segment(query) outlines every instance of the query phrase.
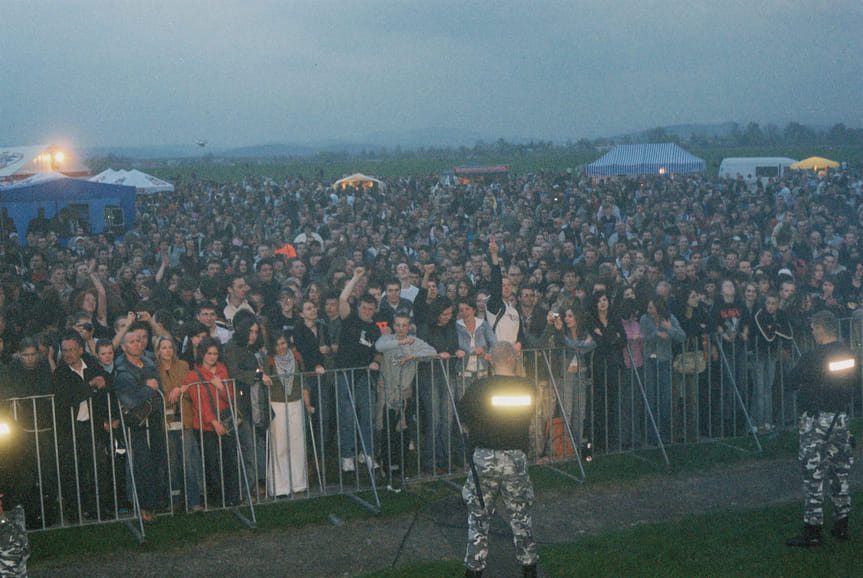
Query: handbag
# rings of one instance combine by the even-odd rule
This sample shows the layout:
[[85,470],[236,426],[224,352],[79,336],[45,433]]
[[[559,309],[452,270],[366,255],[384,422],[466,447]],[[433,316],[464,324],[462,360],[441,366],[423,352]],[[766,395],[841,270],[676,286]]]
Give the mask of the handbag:
[[688,375],[700,374],[706,370],[707,365],[705,357],[703,352],[687,351],[676,355],[673,359],[672,364],[672,368],[675,372]]
[[149,417],[154,408],[154,398],[150,397],[145,401],[134,408],[128,408],[124,406],[122,410],[125,424],[130,427],[137,428],[147,428]]
[[249,388],[252,424],[258,429],[263,431],[269,428],[275,413],[270,406],[269,397],[269,393],[262,380],[264,374],[263,370],[259,367],[254,382]]

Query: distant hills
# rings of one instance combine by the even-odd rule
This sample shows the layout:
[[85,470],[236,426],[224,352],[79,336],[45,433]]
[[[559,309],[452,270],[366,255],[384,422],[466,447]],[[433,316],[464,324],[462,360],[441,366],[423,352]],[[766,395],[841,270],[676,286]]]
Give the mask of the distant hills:
[[265,158],[310,157],[320,153],[345,153],[354,155],[366,152],[376,152],[383,148],[390,149],[399,148],[407,150],[414,150],[422,148],[458,148],[462,146],[472,147],[483,138],[478,133],[456,129],[440,127],[404,131],[395,133],[377,132],[362,136],[362,138],[333,140],[308,143],[267,143],[258,145],[231,148],[219,147],[217,143],[209,143],[203,147],[196,144],[169,146],[137,147],[100,147],[86,148],[81,151],[85,158],[105,158],[111,156],[132,159],[147,159],[201,157],[209,155],[228,158]]
[[[721,137],[729,135],[732,131],[736,123],[730,122],[715,124],[685,124],[662,127],[667,134],[676,136],[682,139],[688,138],[693,135],[704,138]],[[645,130],[623,136],[629,136],[635,140],[648,134],[651,130]]]
[[[142,147],[102,147],[86,148],[80,151],[82,157],[91,159],[115,157],[129,159],[169,159],[215,157],[225,158],[250,159],[307,158],[322,153],[357,155],[366,153],[373,154],[383,149],[417,150],[422,148],[455,149],[462,147],[473,147],[479,142],[493,143],[499,139],[484,137],[477,132],[442,127],[396,132],[377,132],[353,138],[306,143],[271,143],[235,148],[219,147],[217,142],[209,142],[203,147],[193,143],[185,145]],[[729,135],[735,127],[743,128],[732,122],[713,124],[684,124],[639,131],[599,140],[617,142],[639,142],[654,131],[661,130],[667,135],[684,140],[693,135],[703,138],[723,137]],[[530,139],[522,139],[512,144],[526,144]]]

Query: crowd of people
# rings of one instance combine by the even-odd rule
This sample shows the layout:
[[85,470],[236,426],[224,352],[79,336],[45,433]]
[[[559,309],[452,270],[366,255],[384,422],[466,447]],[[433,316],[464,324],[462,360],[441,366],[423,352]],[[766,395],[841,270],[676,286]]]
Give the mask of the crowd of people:
[[[195,512],[208,503],[239,503],[234,427],[252,492],[284,497],[308,489],[306,436],[315,431],[337,451],[342,472],[398,466],[398,454],[417,449],[425,472],[441,471],[452,464],[449,377],[468,382],[486,373],[489,352],[496,341],[513,342],[521,353],[548,347],[561,352],[547,368],[525,353],[519,370],[548,390],[551,381],[560,386],[561,400],[546,416],[564,415],[577,444],[593,443],[599,451],[622,448],[641,436],[648,443],[694,440],[718,420],[722,433],[734,433],[739,415],[734,389],[742,390],[753,427],[772,431],[784,410],[775,407],[777,370],[793,342],[804,349],[809,315],[824,308],[845,319],[863,306],[863,242],[860,235],[861,177],[848,167],[825,174],[798,172],[758,183],[688,174],[595,180],[552,170],[445,187],[435,176],[384,179],[386,186],[335,191],[320,181],[250,177],[238,183],[178,182],[175,192],[138,197],[137,222],[124,236],[88,235],[83,223],[72,238],[60,238],[44,216],[0,243],[0,334],[3,398],[39,397],[21,422],[32,432],[56,430],[61,464],[59,494],[72,516],[95,511],[91,489],[103,483],[92,449],[116,445],[120,417],[138,422],[131,435],[137,496],[146,521],[171,500],[166,488],[183,489],[182,507]],[[638,370],[657,427],[639,431],[644,415],[625,372]],[[35,467],[30,455],[15,488],[30,488]],[[146,433],[168,429],[167,449]],[[56,424],[42,402],[54,399]],[[431,355],[440,362],[416,364]]]

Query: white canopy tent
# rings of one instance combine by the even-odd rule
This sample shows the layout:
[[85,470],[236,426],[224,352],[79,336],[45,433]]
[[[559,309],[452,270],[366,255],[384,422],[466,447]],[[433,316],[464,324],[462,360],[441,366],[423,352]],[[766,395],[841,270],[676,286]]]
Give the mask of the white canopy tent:
[[38,173],[14,183],[11,182],[5,183],[0,182],[0,187],[10,187],[18,185],[33,185],[40,184],[57,180],[69,178],[68,176],[58,172],[54,171],[50,172]]
[[174,186],[170,183],[147,174],[135,169],[129,171],[123,170],[116,171],[112,169],[106,169],[106,170],[90,178],[90,181],[100,182],[108,184],[115,184],[135,187],[138,193],[149,194],[161,192],[170,192],[174,191]]
[[93,182],[109,183],[113,182],[113,179],[117,177],[122,171],[116,171],[112,169],[106,169],[100,173],[91,177],[89,180]]

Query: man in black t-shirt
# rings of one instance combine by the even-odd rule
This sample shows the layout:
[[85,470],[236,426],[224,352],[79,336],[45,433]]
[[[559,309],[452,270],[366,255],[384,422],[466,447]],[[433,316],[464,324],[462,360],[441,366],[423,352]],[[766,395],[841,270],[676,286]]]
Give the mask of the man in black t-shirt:
[[735,427],[743,424],[742,420],[737,419],[737,398],[735,394],[735,386],[742,396],[748,386],[747,374],[746,349],[749,338],[750,316],[743,302],[738,298],[735,285],[730,279],[724,279],[720,286],[720,294],[712,309],[711,316],[712,326],[717,333],[725,356],[728,362],[727,367],[720,359],[719,372],[715,374],[717,379],[714,385],[713,394],[716,398],[713,406],[715,425],[722,428],[722,435],[734,435]]
[[297,319],[294,313],[295,306],[297,302],[297,297],[293,289],[289,287],[285,287],[280,290],[278,294],[278,302],[272,307],[265,312],[271,330],[279,330],[284,333],[290,344],[293,344],[297,327],[302,324],[302,320]]
[[364,268],[356,267],[352,278],[345,286],[339,298],[339,314],[342,320],[337,352],[335,358],[338,403],[341,468],[346,472],[355,471],[357,458],[368,465],[370,472],[379,465],[374,461],[373,434],[373,422],[375,403],[374,377],[379,369],[380,356],[375,349],[375,343],[382,333],[373,318],[377,307],[375,297],[365,293],[359,300],[356,310],[352,310],[349,299],[358,281],[364,274]]

